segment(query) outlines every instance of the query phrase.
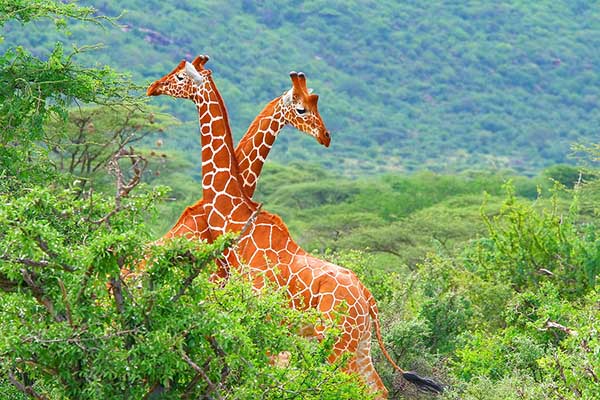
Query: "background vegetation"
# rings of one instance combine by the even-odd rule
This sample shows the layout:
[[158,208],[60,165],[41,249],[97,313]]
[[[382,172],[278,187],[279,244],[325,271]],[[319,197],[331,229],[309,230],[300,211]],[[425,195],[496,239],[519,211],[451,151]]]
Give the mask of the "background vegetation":
[[[307,2],[302,4],[239,2],[93,2],[100,12],[68,3],[45,0],[0,0],[0,23],[3,27],[0,75],[0,398],[196,398],[368,398],[360,384],[325,361],[336,331],[319,343],[294,336],[296,327],[318,317],[287,310],[283,294],[271,289],[257,296],[238,276],[222,288],[208,283],[212,259],[236,238],[227,236],[211,246],[179,240],[148,253],[143,245],[161,235],[200,193],[197,129],[193,111],[173,101],[150,107],[139,95],[145,84],[169,71],[178,59],[208,52],[239,137],[265,102],[286,89],[288,69],[303,69],[322,99],[322,114],[334,133],[333,148],[325,150],[293,131],[282,133],[261,178],[256,198],[283,218],[300,244],[319,255],[356,271],[378,300],[386,345],[399,364],[446,383],[445,399],[597,399],[600,382],[600,301],[597,278],[600,268],[599,206],[600,200],[597,87],[598,5],[594,2],[479,3]],[[427,398],[399,378],[376,349],[375,362],[394,398]],[[148,256],[147,271],[130,283],[117,279],[122,268]],[[290,365],[271,364],[269,355],[292,349]],[[119,15],[123,7],[131,10],[116,22],[97,15]],[[102,41],[105,48],[80,47]]]
[[[110,65],[132,73],[137,82],[149,82],[168,71],[180,60],[205,52],[214,58],[210,64],[229,109],[238,139],[264,104],[291,86],[287,73],[292,69],[307,72],[309,83],[321,96],[321,112],[334,137],[331,149],[325,149],[290,130],[280,137],[271,157],[278,162],[310,161],[349,176],[427,169],[446,173],[471,169],[508,168],[522,174],[535,175],[542,167],[567,162],[570,143],[589,140],[596,134],[599,121],[600,78],[599,31],[600,9],[596,1],[550,1],[456,2],[450,1],[400,2],[392,0],[310,1],[193,1],[125,0],[117,2],[102,0],[84,0],[105,15],[116,16],[127,10],[119,21],[122,27],[107,29],[78,24],[70,25],[71,36],[65,38],[49,27],[52,22],[31,24],[25,29],[15,22],[4,25],[5,49],[12,44],[22,44],[37,56],[47,57],[57,39],[76,46],[103,43],[105,48],[79,57],[88,65]],[[193,111],[176,101],[162,100],[172,114],[189,123],[174,131],[165,144],[173,149],[198,148]],[[192,161],[197,153],[189,152]]]

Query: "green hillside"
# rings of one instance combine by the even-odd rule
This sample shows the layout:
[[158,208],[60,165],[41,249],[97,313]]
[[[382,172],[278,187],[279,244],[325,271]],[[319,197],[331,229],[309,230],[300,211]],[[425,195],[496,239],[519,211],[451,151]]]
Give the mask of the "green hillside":
[[[482,2],[312,1],[297,3],[281,1],[219,1],[100,0],[80,2],[92,5],[105,15],[118,15],[125,9],[120,28],[100,29],[75,23],[69,40],[77,44],[103,43],[105,49],[77,56],[82,62],[104,64],[131,71],[138,82],[145,84],[167,72],[182,58],[190,59],[200,53],[211,54],[216,80],[229,107],[235,134],[239,137],[264,104],[290,86],[286,72],[299,69],[307,73],[310,85],[321,95],[321,112],[334,137],[331,149],[324,149],[296,132],[283,132],[271,158],[280,162],[311,161],[350,176],[382,172],[426,169],[448,172],[467,169],[508,168],[530,175],[553,163],[568,162],[569,145],[575,141],[589,141],[599,136],[600,108],[600,4],[595,1]],[[66,40],[47,24],[37,22],[24,30],[14,24],[5,26],[5,46],[22,44],[43,56],[56,40]],[[192,106],[161,100],[186,123],[166,142],[172,148],[198,148]]]

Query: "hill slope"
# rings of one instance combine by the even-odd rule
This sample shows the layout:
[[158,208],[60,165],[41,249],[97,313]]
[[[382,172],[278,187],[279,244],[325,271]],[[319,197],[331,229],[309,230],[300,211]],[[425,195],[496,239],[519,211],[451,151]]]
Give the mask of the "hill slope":
[[[79,56],[91,63],[105,63],[131,71],[142,84],[165,74],[182,58],[208,52],[213,59],[210,65],[229,108],[237,138],[264,104],[289,87],[288,70],[306,71],[311,86],[321,95],[321,112],[334,136],[331,149],[326,150],[295,132],[284,132],[273,152],[273,158],[280,161],[314,161],[348,175],[372,174],[382,171],[428,169],[447,171],[486,167],[511,168],[528,175],[554,162],[566,162],[570,142],[597,138],[600,119],[600,8],[595,1],[562,1],[453,4],[441,1],[399,4],[395,1],[308,1],[298,5],[284,1],[252,2],[127,0],[119,1],[82,1],[99,9],[101,13],[114,16],[127,9],[121,20],[123,28],[94,29],[74,25],[69,39],[78,44],[105,43],[105,49]],[[40,24],[26,27],[8,26],[4,45],[24,44],[42,54],[53,41],[60,39]],[[189,104],[164,99],[169,109],[189,123],[179,130],[172,146],[198,146],[193,110]]]

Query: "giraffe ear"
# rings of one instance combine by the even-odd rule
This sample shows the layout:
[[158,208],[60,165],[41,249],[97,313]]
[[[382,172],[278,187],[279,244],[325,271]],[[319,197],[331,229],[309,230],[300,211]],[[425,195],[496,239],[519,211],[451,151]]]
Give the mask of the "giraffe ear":
[[293,99],[293,87],[291,90],[290,88],[287,92],[283,94],[282,99],[283,103],[287,105],[291,104],[291,103]]
[[312,94],[314,90],[313,88],[308,88],[308,94]]
[[202,76],[201,76],[193,65],[192,63],[186,62],[185,65],[185,71],[187,74],[189,76],[195,81],[199,84],[203,84],[203,80]]

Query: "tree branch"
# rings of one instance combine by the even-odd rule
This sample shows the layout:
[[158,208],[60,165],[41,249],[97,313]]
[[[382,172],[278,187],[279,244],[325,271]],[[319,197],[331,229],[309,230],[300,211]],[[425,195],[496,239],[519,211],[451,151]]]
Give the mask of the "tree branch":
[[[206,265],[212,260],[222,255],[221,251],[214,251],[211,255],[206,258],[207,261],[203,262],[199,267],[195,268],[192,272],[183,282],[178,292],[171,298],[171,302],[176,302],[179,298],[185,294],[185,292]],[[186,257],[190,260],[191,263],[195,263],[198,262],[196,258],[191,252],[187,251],[184,255]]]
[[219,345],[214,337],[215,336],[208,336],[207,339],[209,343],[216,355],[217,355],[223,366],[221,372],[221,378],[220,380],[221,384],[224,382],[230,373],[230,369],[228,365],[225,360],[226,354],[223,350]]
[[[143,157],[135,153],[132,147],[128,151],[121,147],[113,156],[108,163],[108,171],[116,177],[116,183],[115,206],[113,210],[97,221],[92,221],[96,224],[101,224],[109,221],[112,216],[123,209],[121,202],[121,199],[128,196],[132,189],[136,187],[139,183],[143,172],[147,166],[147,160]],[[126,182],[123,172],[119,163],[120,158],[129,158],[132,164],[131,168],[133,171],[133,177]]]
[[139,332],[139,328],[135,328],[131,329],[119,331],[109,334],[104,335],[85,338],[77,337],[62,338],[50,339],[44,339],[33,336],[25,337],[21,338],[22,343],[38,343],[42,344],[59,343],[74,343],[94,341],[106,340],[121,336],[127,335]]
[[65,306],[67,319],[71,328],[76,328],[72,318],[72,314],[70,304],[68,300],[66,289],[62,280],[58,278],[58,283],[61,290],[61,291],[63,302]]
[[1,257],[0,255],[0,260],[23,265],[30,267],[48,267],[50,266],[50,262],[46,260],[38,260],[40,261],[30,259],[28,258],[19,258],[13,259],[6,255],[2,255]]
[[35,281],[35,272],[24,269],[21,269],[21,273],[23,277],[26,284],[28,285],[37,301],[46,307],[46,308],[55,321],[60,322],[64,321],[64,317],[56,313],[54,306],[51,300],[47,297],[45,292],[43,288]]
[[257,208],[252,214],[240,231],[238,237],[233,244],[237,244],[241,239],[241,238],[256,220],[261,211],[263,205],[264,204],[260,203]]
[[90,265],[84,274],[82,278],[81,282],[79,286],[79,290],[76,296],[75,302],[77,305],[81,299],[82,298],[90,278],[92,275],[94,269],[94,265]]
[[15,291],[18,287],[19,286],[19,282],[14,281],[10,279],[4,274],[0,273],[0,290],[4,291],[5,292],[11,292]]
[[210,379],[204,370],[194,363],[184,351],[181,351],[181,356],[184,361],[202,377],[208,386],[208,391],[204,394],[207,396],[213,393],[216,395],[216,398],[221,400],[224,398],[217,392],[218,388]]
[[184,393],[183,393],[181,398],[185,400],[190,399],[192,395],[194,389],[198,383],[202,378],[202,375],[198,372],[189,383],[186,387]]
[[38,393],[30,386],[25,385],[16,378],[12,371],[8,370],[8,375],[9,381],[20,391],[25,394],[38,400],[48,400],[48,398]]
[[152,399],[156,399],[161,398],[161,396],[165,391],[165,387],[160,383],[155,383],[150,389],[144,396],[142,400]]
[[549,320],[547,320],[545,326],[544,330],[553,329],[557,329],[565,333],[573,336],[577,336],[578,335],[577,331],[576,331],[571,328],[565,326],[553,321]]
[[[117,311],[121,317],[122,321],[122,325],[126,328],[124,331],[128,330],[134,332],[137,328],[131,322],[126,320],[124,305],[123,289],[122,284],[120,278],[111,278],[110,283],[110,290],[112,291]],[[125,340],[125,346],[128,350],[133,346],[133,342],[131,336]]]
[[31,267],[38,267],[40,268],[53,267],[53,264],[60,266],[64,270],[68,272],[74,272],[76,268],[66,265],[67,264],[54,263],[48,260],[35,260],[27,258],[19,258],[13,259],[5,255],[0,256],[0,260],[2,260]]
[[[39,248],[48,256],[52,259],[54,259],[58,258],[58,256],[55,252],[50,249],[47,243],[38,236],[37,235],[34,239],[36,242]],[[69,272],[74,272],[75,268],[71,266],[67,265],[63,263],[56,263],[59,265],[65,270]]]
[[[171,302],[175,303],[184,294],[188,287],[192,284],[194,280],[199,274],[202,269],[207,263],[203,263],[203,265],[199,267],[194,269],[190,275],[183,281],[182,285],[177,293],[171,298]],[[191,263],[196,263],[197,259],[188,250],[184,255],[190,259]]]

